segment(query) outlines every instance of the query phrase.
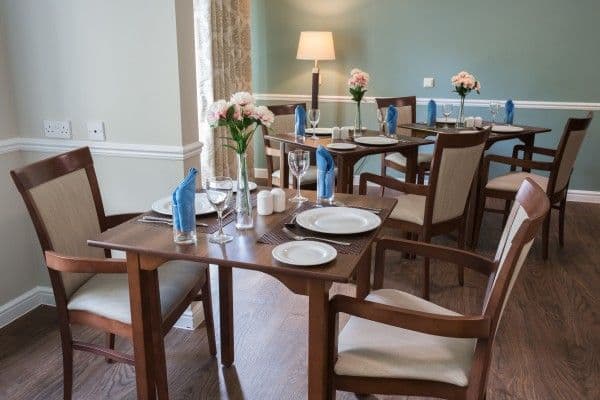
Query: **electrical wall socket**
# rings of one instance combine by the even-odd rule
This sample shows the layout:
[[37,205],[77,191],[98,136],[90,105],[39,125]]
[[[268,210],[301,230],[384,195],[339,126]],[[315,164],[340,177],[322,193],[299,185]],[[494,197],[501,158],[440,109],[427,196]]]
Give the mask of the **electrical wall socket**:
[[435,78],[431,77],[427,77],[423,79],[423,87],[426,88],[433,88],[435,85]]
[[103,121],[88,121],[87,124],[88,139],[95,141],[105,141],[105,134],[104,125]]
[[44,120],[43,122],[44,134],[46,137],[53,138],[70,139],[72,134],[71,127],[71,122],[68,120]]

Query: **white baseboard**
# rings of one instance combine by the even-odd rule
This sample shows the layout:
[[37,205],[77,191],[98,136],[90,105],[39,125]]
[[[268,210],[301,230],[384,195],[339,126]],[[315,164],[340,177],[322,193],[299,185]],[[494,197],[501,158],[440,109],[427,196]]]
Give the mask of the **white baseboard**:
[[[53,291],[50,287],[42,286],[37,286],[30,290],[0,306],[0,329],[33,310],[41,305],[46,305],[55,306]],[[203,307],[201,302],[194,302],[182,315],[179,320],[175,323],[174,327],[178,328],[191,330],[195,329],[201,324],[204,319]]]

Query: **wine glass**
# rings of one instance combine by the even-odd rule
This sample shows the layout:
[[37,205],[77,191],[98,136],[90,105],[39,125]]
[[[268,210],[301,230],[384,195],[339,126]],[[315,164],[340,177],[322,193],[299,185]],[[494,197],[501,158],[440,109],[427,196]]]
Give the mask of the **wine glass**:
[[213,178],[208,178],[206,186],[206,191],[208,200],[218,213],[219,230],[208,238],[210,242],[222,244],[233,240],[233,236],[223,233],[222,215],[224,210],[228,205],[232,196],[233,182],[231,178],[222,176],[218,176]]
[[318,109],[310,109],[307,117],[309,122],[312,126],[313,134],[311,138],[311,139],[315,140],[319,139],[316,134],[316,127],[319,121],[320,117],[320,110]]
[[288,153],[288,162],[290,170],[297,179],[297,195],[289,200],[292,202],[300,203],[309,200],[301,195],[301,179],[307,171],[310,165],[310,152],[303,150],[295,150]]
[[444,128],[447,129],[449,128],[448,121],[449,116],[452,114],[453,110],[453,105],[449,103],[444,103],[442,106],[443,115],[445,116],[445,124]]
[[492,117],[492,124],[495,124],[496,119],[496,115],[499,113],[500,109],[500,104],[499,102],[491,101],[489,105],[490,112]]
[[379,132],[380,132],[379,136],[385,136],[385,123],[384,119],[383,114],[380,108],[377,108],[377,118],[379,126]]

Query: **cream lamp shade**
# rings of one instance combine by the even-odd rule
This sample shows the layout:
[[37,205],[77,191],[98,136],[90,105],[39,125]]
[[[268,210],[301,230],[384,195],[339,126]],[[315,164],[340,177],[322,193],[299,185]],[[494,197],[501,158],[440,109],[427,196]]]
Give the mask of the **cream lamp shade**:
[[302,31],[300,36],[297,53],[297,59],[302,60],[335,60],[335,53],[332,32],[322,31]]

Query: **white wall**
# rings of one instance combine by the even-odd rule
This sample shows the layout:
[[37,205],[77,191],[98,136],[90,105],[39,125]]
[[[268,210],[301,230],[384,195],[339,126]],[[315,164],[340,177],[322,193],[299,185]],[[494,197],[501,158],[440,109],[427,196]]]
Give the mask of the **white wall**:
[[10,78],[5,35],[5,26],[3,22],[2,14],[0,11],[0,139],[13,137],[17,135],[16,120],[13,98],[13,90]]

